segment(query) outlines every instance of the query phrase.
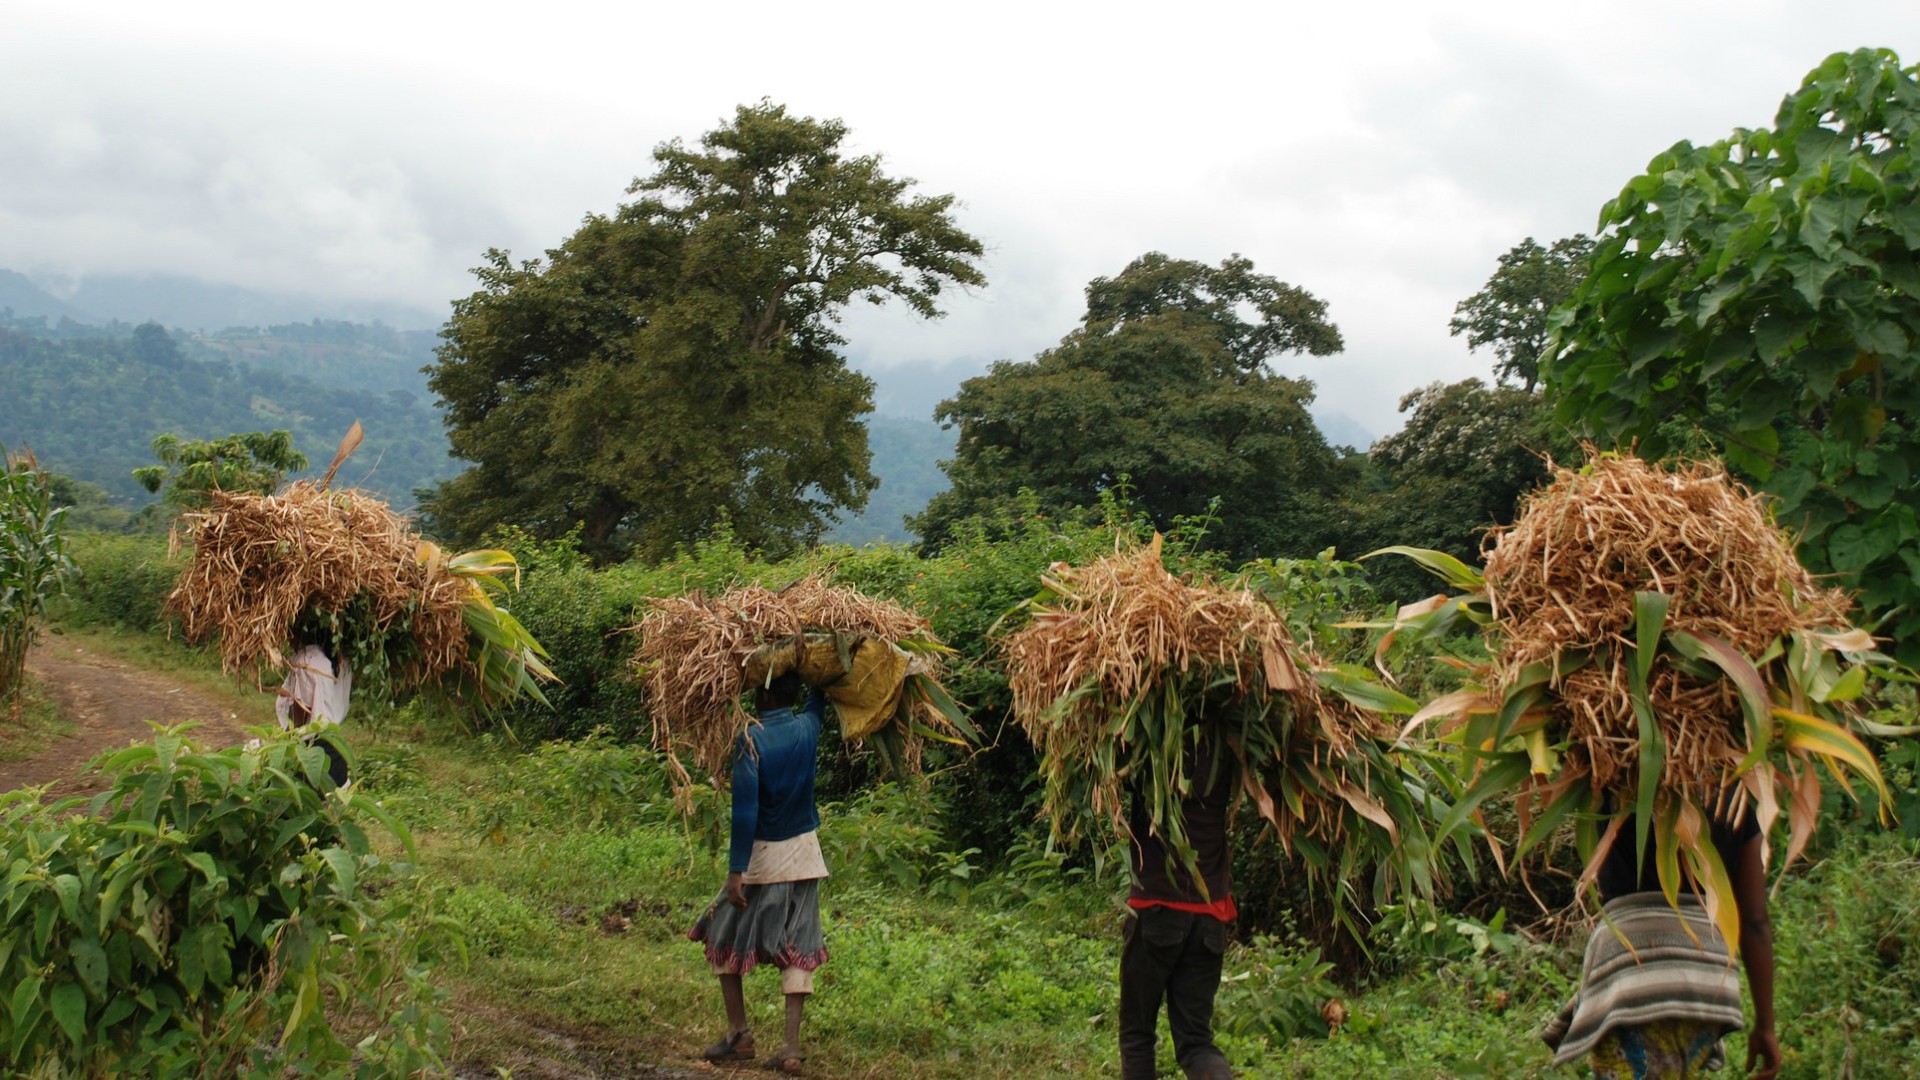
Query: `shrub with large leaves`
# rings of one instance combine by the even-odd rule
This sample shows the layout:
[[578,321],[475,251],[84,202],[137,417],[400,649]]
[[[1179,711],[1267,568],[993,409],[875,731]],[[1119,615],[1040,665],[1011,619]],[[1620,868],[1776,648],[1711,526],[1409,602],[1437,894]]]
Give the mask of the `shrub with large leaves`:
[[[1920,68],[1906,67],[1887,49],[1829,56],[1781,105],[1771,128],[1742,129],[1707,147],[1682,141],[1659,155],[1603,209],[1589,273],[1570,302],[1557,311],[1542,369],[1546,393],[1560,416],[1607,440],[1638,441],[1640,454],[1655,458],[1701,439],[1779,500],[1779,520],[1800,532],[1800,556],[1814,572],[1839,572],[1873,615],[1920,602],[1920,451],[1914,411],[1920,407],[1920,133]],[[1920,620],[1891,624],[1903,660],[1920,660]]]
[[39,1070],[86,1076],[280,1075],[291,1062],[308,1071],[336,1067],[364,1076],[406,1075],[437,1066],[446,1033],[421,967],[422,926],[400,888],[374,898],[365,879],[386,869],[358,820],[372,818],[406,842],[406,831],[366,799],[345,797],[333,790],[321,748],[284,738],[257,749],[200,750],[174,729],[96,761],[115,781],[89,803],[76,797],[43,807],[34,788],[0,795],[0,843],[8,869],[0,888],[0,985],[9,988],[0,1008],[0,1058],[11,1075]]

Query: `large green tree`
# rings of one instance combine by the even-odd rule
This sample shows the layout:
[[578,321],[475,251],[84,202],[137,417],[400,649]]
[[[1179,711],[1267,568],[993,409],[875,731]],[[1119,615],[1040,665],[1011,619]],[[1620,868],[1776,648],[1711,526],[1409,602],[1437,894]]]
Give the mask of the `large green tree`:
[[1342,467],[1308,414],[1313,384],[1273,373],[1268,361],[1284,353],[1334,354],[1342,347],[1339,331],[1326,317],[1326,304],[1304,290],[1255,272],[1251,261],[1236,255],[1215,266],[1150,252],[1113,278],[1097,278],[1087,286],[1087,310],[1078,329],[1030,362],[997,362],[988,374],[965,381],[957,395],[939,406],[936,418],[959,429],[956,455],[945,467],[952,484],[911,524],[924,541],[937,547],[960,521],[1003,507],[1022,488],[1033,490],[1046,510],[1088,506],[1125,481],[1136,504],[1158,524],[1205,513],[1217,495],[1221,514],[1211,533],[1222,546],[1241,555],[1299,553],[1324,536],[1326,494],[1339,486]]
[[1498,258],[1498,266],[1481,290],[1459,303],[1449,325],[1451,336],[1466,336],[1469,349],[1491,348],[1498,359],[1494,371],[1497,382],[1517,381],[1523,390],[1532,391],[1538,381],[1539,358],[1549,341],[1549,316],[1552,310],[1569,299],[1584,276],[1593,248],[1593,240],[1581,233],[1543,248],[1530,236]]
[[[1920,439],[1914,427],[1920,394],[1920,72],[1884,49],[1829,56],[1779,108],[1772,128],[1742,129],[1708,147],[1681,142],[1658,156],[1605,207],[1589,276],[1560,313],[1544,369],[1545,388],[1561,417],[1609,440],[1634,441],[1650,457],[1691,444],[1706,444],[1778,498],[1780,519],[1801,535],[1800,556],[1815,570],[1841,573],[1870,613],[1920,604]],[[1920,621],[1908,617],[1889,626],[1907,660],[1920,660]]]
[[[1401,430],[1374,443],[1367,458],[1367,485],[1348,499],[1350,532],[1346,547],[1355,552],[1399,544],[1442,550],[1475,564],[1488,527],[1512,522],[1519,499],[1545,476],[1547,454],[1570,455],[1574,449],[1563,441],[1555,446],[1547,408],[1539,395],[1509,386],[1488,386],[1477,378],[1450,384],[1436,382],[1403,396],[1398,409],[1409,416]],[[1433,593],[1433,578],[1404,559],[1375,559],[1368,564],[1370,576],[1383,593],[1404,601]]]
[[871,411],[871,384],[838,355],[837,317],[851,301],[899,299],[923,317],[938,317],[943,289],[983,284],[980,243],[952,220],[953,196],[911,195],[913,181],[886,176],[877,157],[843,155],[844,124],[790,115],[784,107],[764,102],[739,108],[731,124],[705,135],[696,149],[672,141],[655,149],[655,171],[628,188],[633,200],[611,216],[593,215],[545,259],[517,263],[496,249],[476,272],[483,287],[457,304],[429,383],[444,403],[453,451],[475,465],[432,495],[428,509],[438,527],[466,541],[504,522],[553,539],[582,524],[584,548],[598,557],[657,556],[710,533],[724,521],[747,543],[777,552],[817,538],[837,510],[861,508],[874,483],[862,417]]

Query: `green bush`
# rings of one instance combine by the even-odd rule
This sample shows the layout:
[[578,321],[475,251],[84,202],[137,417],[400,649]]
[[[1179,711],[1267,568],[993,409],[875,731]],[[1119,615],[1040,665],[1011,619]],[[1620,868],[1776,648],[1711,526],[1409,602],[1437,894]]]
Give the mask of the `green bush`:
[[69,551],[78,573],[65,598],[56,608],[59,619],[72,625],[113,627],[145,632],[163,627],[162,607],[184,563],[168,557],[165,537],[79,532],[69,537]]
[[367,887],[369,876],[392,877],[391,867],[373,852],[358,819],[369,816],[398,831],[377,807],[333,795],[322,750],[296,740],[277,740],[255,750],[203,751],[171,731],[103,758],[97,765],[114,778],[112,787],[89,804],[74,798],[43,808],[32,789],[0,795],[0,858],[10,867],[0,892],[0,983],[12,988],[0,1021],[0,1057],[15,1073],[36,1070],[92,1075],[279,1075],[291,1062],[311,1072],[354,1063],[361,1076],[407,1075],[439,1064],[448,1026],[434,1011],[422,958],[438,937],[410,901],[413,889],[390,886],[376,899]]

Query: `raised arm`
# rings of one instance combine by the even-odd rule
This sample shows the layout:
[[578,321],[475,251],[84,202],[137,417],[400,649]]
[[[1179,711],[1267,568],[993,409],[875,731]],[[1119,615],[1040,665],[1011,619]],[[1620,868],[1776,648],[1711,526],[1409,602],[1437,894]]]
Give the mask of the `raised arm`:
[[1782,1053],[1777,1037],[1774,1004],[1774,954],[1763,852],[1764,835],[1756,834],[1742,842],[1730,871],[1740,920],[1740,949],[1755,1010],[1754,1026],[1748,1037],[1747,1074],[1755,1080],[1772,1080],[1782,1068]]

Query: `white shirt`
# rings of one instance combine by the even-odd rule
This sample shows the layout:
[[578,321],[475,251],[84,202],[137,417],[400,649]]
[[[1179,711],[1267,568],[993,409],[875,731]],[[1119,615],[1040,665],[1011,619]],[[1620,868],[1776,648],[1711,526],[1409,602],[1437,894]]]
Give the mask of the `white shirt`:
[[344,658],[340,661],[338,675],[324,652],[317,646],[307,645],[292,658],[289,672],[276,698],[276,711],[282,729],[290,730],[294,727],[290,708],[296,702],[304,707],[309,715],[306,726],[317,728],[342,722],[347,714],[352,684],[351,668]]

